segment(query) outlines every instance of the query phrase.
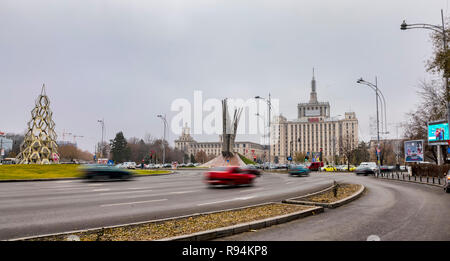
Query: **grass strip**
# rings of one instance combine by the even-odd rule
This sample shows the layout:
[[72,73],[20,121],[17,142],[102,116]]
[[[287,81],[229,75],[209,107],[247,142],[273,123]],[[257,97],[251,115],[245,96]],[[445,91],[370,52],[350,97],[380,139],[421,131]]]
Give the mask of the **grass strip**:
[[78,168],[78,165],[74,164],[51,164],[47,165],[31,164],[14,164],[12,165],[0,165],[0,180],[31,179],[40,179],[63,178],[77,178],[81,176],[81,173]]
[[169,170],[147,170],[137,169],[130,171],[134,174],[139,175],[144,175],[161,174],[167,174],[172,172]]
[[[80,241],[148,241],[190,234],[215,229],[268,218],[283,215],[313,208],[312,206],[293,205],[285,204],[274,203],[270,204],[240,209],[200,215],[171,220],[118,227],[102,229],[91,231],[70,234],[80,237]],[[27,239],[31,241],[66,241],[69,234],[64,235],[50,236],[38,238]]]
[[[50,164],[46,165],[34,164],[13,164],[11,165],[0,165],[0,180],[21,180],[44,179],[67,178],[81,178],[83,173],[81,172],[79,168],[82,165],[72,164]],[[170,170],[143,170],[139,169],[137,170],[130,170],[133,174],[140,175],[163,174],[167,174],[171,172]]]

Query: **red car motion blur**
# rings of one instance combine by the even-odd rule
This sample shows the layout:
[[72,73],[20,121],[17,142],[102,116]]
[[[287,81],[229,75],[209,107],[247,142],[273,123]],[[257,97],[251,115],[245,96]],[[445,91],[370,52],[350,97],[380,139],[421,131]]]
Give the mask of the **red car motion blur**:
[[251,185],[253,184],[254,180],[257,176],[248,170],[238,167],[232,166],[234,167],[219,167],[205,173],[205,183],[211,186],[216,185],[228,185],[232,186],[237,185],[242,185],[246,184]]

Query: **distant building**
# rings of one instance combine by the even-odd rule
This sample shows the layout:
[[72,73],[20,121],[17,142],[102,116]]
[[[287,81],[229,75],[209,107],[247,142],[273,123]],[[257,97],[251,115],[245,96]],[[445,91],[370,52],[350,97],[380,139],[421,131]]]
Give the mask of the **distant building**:
[[[175,142],[175,148],[181,150],[186,154],[195,156],[198,151],[203,151],[209,156],[217,156],[221,155],[222,151],[222,143],[221,139],[216,142],[196,142],[190,134],[190,129],[187,125],[183,127],[182,134]],[[249,159],[263,162],[265,157],[267,157],[267,154],[265,150],[265,146],[257,143],[246,141],[236,141],[234,145],[234,151],[244,156]]]
[[331,114],[329,102],[319,102],[317,98],[316,86],[316,82],[313,74],[311,85],[310,99],[308,103],[299,103],[297,107],[298,119],[288,120],[281,115],[275,118],[274,122],[271,123],[270,135],[271,149],[271,160],[275,162],[286,163],[289,156],[293,157],[298,152],[307,154],[309,157],[309,161],[316,161],[322,152],[322,161],[327,162],[334,162],[334,156],[344,155],[345,150],[353,149],[358,146],[358,120],[354,112],[345,112],[343,119],[339,119],[330,117]]
[[3,156],[6,157],[8,153],[8,152],[12,150],[13,142],[13,140],[11,139],[9,139],[3,136],[0,136],[0,152],[0,156],[2,156],[1,154],[5,154]]

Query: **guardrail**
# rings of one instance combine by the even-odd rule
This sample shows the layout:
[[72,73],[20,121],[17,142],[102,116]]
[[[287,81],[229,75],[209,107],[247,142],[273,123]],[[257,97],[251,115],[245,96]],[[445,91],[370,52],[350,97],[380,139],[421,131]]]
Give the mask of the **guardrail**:
[[445,177],[429,176],[410,175],[408,172],[394,171],[390,172],[382,172],[374,176],[377,178],[407,181],[425,184],[436,185],[444,186],[445,182]]

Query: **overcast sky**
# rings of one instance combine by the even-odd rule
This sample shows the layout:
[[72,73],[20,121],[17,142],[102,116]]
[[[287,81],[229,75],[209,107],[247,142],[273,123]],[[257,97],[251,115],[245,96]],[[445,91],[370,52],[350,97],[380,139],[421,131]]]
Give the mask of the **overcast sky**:
[[[204,99],[213,98],[222,99],[226,97],[248,99],[256,95],[267,96],[269,92],[280,101],[280,112],[289,119],[297,118],[297,103],[309,101],[312,67],[316,68],[318,100],[330,102],[332,117],[350,110],[356,112],[360,125],[360,140],[370,139],[369,118],[375,116],[375,93],[366,86],[357,84],[356,80],[361,77],[372,82],[378,76],[378,85],[386,98],[389,130],[394,138],[397,134],[394,125],[404,120],[406,115],[419,101],[416,92],[420,81],[431,78],[424,67],[432,52],[429,30],[400,31],[400,22],[440,24],[440,8],[448,15],[448,0],[397,0],[393,1],[335,0],[307,1],[291,0],[243,0],[199,1],[195,0],[125,1],[66,0],[42,1],[0,0],[0,87],[2,111],[0,131],[18,133],[24,132],[36,99],[44,82],[51,102],[57,134],[61,138],[63,130],[85,137],[77,140],[81,148],[93,151],[95,142],[101,139],[101,128],[97,120],[104,117],[107,139],[112,139],[119,130],[127,137],[143,137],[147,132],[158,139],[163,133],[162,121],[155,115],[166,112],[168,120],[177,113],[170,111],[171,103],[178,98],[193,100],[194,91],[202,90]],[[217,136],[194,136],[199,140],[217,140]],[[238,138],[259,141],[259,135]],[[169,139],[172,144],[177,135],[170,133]]]

